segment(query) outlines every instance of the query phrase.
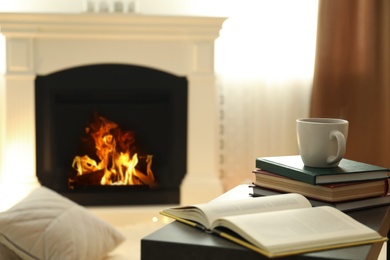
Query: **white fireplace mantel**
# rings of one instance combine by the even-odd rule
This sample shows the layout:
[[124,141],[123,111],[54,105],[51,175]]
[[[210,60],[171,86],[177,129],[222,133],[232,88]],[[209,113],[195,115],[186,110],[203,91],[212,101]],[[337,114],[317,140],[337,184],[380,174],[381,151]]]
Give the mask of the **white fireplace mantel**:
[[16,183],[20,186],[37,182],[35,170],[35,114],[34,81],[36,75],[43,75],[76,66],[104,63],[117,63],[132,64],[160,69],[174,74],[187,77],[189,81],[189,106],[187,175],[182,185],[182,203],[190,203],[215,197],[223,191],[218,178],[217,90],[215,85],[214,62],[214,42],[218,35],[225,18],[173,16],[154,16],[115,14],[42,14],[0,13],[0,168],[0,186],[9,187]]

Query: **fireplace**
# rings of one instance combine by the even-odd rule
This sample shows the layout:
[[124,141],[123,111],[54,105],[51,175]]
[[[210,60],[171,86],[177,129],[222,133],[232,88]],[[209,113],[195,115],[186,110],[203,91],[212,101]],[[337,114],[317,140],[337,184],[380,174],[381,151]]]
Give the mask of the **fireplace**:
[[68,69],[43,76],[38,76],[35,81],[37,176],[41,184],[49,187],[83,205],[106,205],[173,204],[180,202],[180,185],[186,172],[187,136],[187,79],[155,69],[140,66],[117,64],[99,64]]
[[[180,203],[191,204],[207,201],[223,193],[219,177],[218,132],[218,94],[215,82],[214,61],[214,42],[218,35],[225,18],[207,17],[161,16],[113,14],[47,14],[5,13],[0,15],[0,109],[0,187],[6,187],[8,193],[20,190],[11,196],[16,199],[24,195],[31,186],[38,184],[36,171],[39,161],[36,154],[37,149],[35,107],[35,79],[39,76],[49,75],[75,68],[93,65],[122,64],[151,68],[171,74],[187,78],[188,84],[187,160],[185,176],[180,185]],[[109,120],[132,130],[130,125],[108,115],[104,115]],[[80,140],[80,133],[74,133],[73,138]],[[157,166],[158,159],[154,155],[153,164]],[[84,120],[83,125],[87,124],[90,120]],[[52,143],[51,149],[58,149]],[[0,193],[5,193],[5,189],[1,188]],[[50,169],[54,166],[42,165]],[[49,157],[52,151],[46,150]]]

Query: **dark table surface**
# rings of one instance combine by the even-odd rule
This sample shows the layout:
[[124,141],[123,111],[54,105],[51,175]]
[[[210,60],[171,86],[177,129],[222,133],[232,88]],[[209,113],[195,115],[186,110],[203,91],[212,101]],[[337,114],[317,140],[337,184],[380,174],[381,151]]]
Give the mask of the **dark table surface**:
[[[141,240],[141,260],[158,259],[239,259],[268,259],[268,258],[220,237],[209,234],[197,229],[175,221],[147,236]],[[377,242],[376,244],[351,247],[339,249],[323,251],[288,257],[288,259],[377,259],[383,244]],[[378,231],[381,235],[388,236],[390,225],[390,205],[362,210],[358,210],[349,212],[347,214],[362,223]],[[237,198],[237,196],[249,196],[250,191],[248,185],[240,185],[216,199],[224,199]]]

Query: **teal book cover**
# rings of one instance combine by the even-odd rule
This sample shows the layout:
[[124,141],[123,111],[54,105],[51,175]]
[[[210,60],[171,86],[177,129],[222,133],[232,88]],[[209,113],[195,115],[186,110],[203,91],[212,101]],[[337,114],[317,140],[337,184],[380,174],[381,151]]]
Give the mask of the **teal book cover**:
[[300,155],[292,155],[290,156],[281,156],[256,158],[256,167],[265,170],[300,181],[315,185],[318,184],[325,184],[343,182],[372,180],[381,179],[389,178],[389,169],[383,167],[370,164],[347,159],[342,159],[337,167],[327,168],[318,168],[305,166],[302,161]]

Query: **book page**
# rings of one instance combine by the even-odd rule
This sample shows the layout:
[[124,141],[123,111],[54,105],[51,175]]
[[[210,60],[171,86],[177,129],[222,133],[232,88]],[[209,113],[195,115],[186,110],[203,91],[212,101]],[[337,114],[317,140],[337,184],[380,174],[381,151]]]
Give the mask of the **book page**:
[[227,227],[243,237],[251,243],[272,253],[278,253],[299,250],[306,250],[312,248],[327,246],[342,243],[356,242],[371,239],[380,239],[381,237],[377,232],[371,229],[338,210],[331,207],[326,206],[306,209],[293,209],[293,210],[229,217],[225,217],[215,222],[213,227],[222,226]]
[[205,204],[200,204],[188,207],[178,207],[164,210],[166,213],[186,219],[195,221],[201,224],[207,228],[210,228],[212,222],[218,218],[225,216],[230,216],[248,214],[263,212],[276,211],[299,208],[304,208],[311,207],[310,202],[303,196],[299,194],[292,193],[288,194],[284,194],[264,197],[258,197],[254,198],[250,197],[243,199],[210,202]]

